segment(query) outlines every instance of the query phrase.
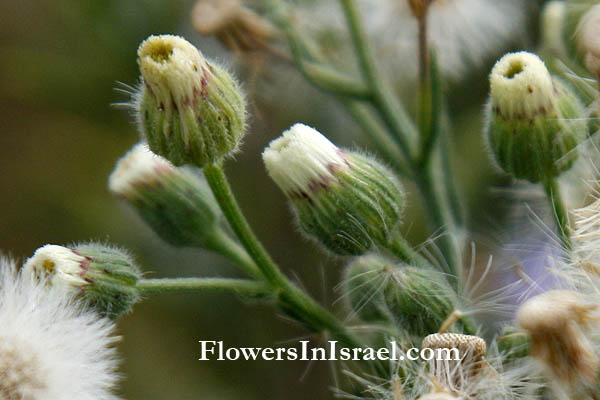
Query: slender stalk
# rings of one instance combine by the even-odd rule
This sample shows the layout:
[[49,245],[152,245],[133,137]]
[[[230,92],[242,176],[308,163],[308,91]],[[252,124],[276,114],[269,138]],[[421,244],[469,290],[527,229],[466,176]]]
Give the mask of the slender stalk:
[[346,329],[333,315],[323,308],[310,297],[287,279],[281,272],[254,234],[242,213],[235,199],[221,165],[209,165],[204,167],[204,171],[207,181],[213,192],[225,216],[239,239],[262,273],[266,281],[278,298],[281,306],[288,314],[316,331],[329,331],[337,340],[350,347],[361,347],[360,343],[348,333]]
[[367,43],[358,13],[354,0],[340,0],[344,12],[363,78],[371,91],[372,101],[384,122],[399,144],[407,160],[412,160],[412,140],[416,135],[416,129],[408,115],[396,97],[390,92],[389,85],[385,85],[381,77],[376,68],[371,50]]
[[259,279],[262,278],[262,274],[254,262],[254,261],[248,254],[245,249],[241,246],[224,232],[218,228],[205,244],[206,247],[222,255],[234,263],[239,269],[250,277]]
[[341,103],[366,135],[370,138],[385,159],[392,164],[399,173],[403,175],[410,175],[409,167],[403,162],[403,155],[401,150],[398,145],[387,133],[373,117],[370,111],[365,109],[364,105],[352,100],[340,98]]
[[387,245],[387,249],[393,254],[401,260],[407,263],[423,267],[431,267],[431,264],[421,255],[412,248],[412,247],[400,233],[396,233]]
[[435,229],[442,229],[443,231],[439,238],[439,247],[445,257],[445,263],[441,263],[444,269],[451,277],[457,277],[458,270],[459,266],[460,252],[456,243],[448,233],[453,231],[454,225],[452,216],[448,203],[442,194],[443,186],[440,185],[434,175],[432,164],[428,163],[418,176],[416,182],[421,192],[424,203],[424,207],[430,216]]
[[143,294],[151,294],[164,292],[199,291],[221,291],[234,292],[240,295],[256,297],[270,295],[271,291],[265,283],[252,280],[223,278],[163,278],[159,279],[141,279],[136,286]]
[[560,238],[562,245],[567,249],[571,249],[572,244],[571,243],[568,213],[567,209],[563,202],[557,180],[553,178],[549,178],[543,182],[544,188],[552,210],[552,212]]

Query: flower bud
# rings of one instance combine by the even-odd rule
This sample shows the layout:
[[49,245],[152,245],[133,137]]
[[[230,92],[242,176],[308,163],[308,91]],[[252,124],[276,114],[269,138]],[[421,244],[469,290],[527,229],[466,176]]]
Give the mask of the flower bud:
[[166,242],[176,246],[205,246],[217,228],[220,215],[220,210],[207,185],[194,171],[175,167],[165,159],[152,153],[145,144],[137,144],[124,157],[119,160],[109,179],[109,188],[115,194],[126,199],[150,227]]
[[507,54],[496,63],[490,76],[491,98],[488,110],[487,135],[489,146],[499,166],[506,172],[517,178],[536,182],[551,178],[570,168],[577,157],[576,148],[586,135],[586,123],[582,119],[583,107],[579,100],[559,80],[553,79],[541,59],[533,54],[525,52]]
[[137,98],[138,119],[142,132],[152,151],[170,160],[174,165],[191,164],[201,167],[210,163],[215,163],[236,150],[243,136],[245,128],[245,101],[241,90],[231,75],[220,67],[210,62],[191,44],[182,38],[170,35],[151,36],[141,44],[138,50],[138,63],[143,79],[143,84]]
[[438,331],[445,320],[455,309],[452,299],[453,291],[439,272],[428,269],[399,265],[392,268],[384,286],[384,298],[388,308],[399,324],[410,333],[420,337]]
[[588,338],[586,333],[590,328],[590,322],[598,322],[597,305],[587,304],[577,292],[566,290],[552,290],[531,298],[521,305],[517,313],[517,320],[521,328],[528,332],[531,338],[531,356],[542,362],[553,377],[573,388],[580,381],[594,382],[600,371],[598,357]]
[[391,315],[384,298],[384,287],[390,275],[389,272],[393,262],[379,255],[373,254],[369,254],[354,259],[346,268],[344,275],[345,287],[346,295],[354,312],[364,321],[371,322],[379,322],[391,320]]
[[303,232],[314,238],[334,253],[342,255],[359,255],[364,253],[375,244],[383,244],[388,242],[400,223],[404,204],[404,194],[402,186],[392,172],[371,158],[354,152],[345,151],[338,148],[317,131],[303,124],[295,124],[279,138],[271,142],[269,146],[263,153],[263,159],[268,172],[271,177],[293,204],[299,225]]
[[138,292],[135,287],[141,273],[130,256],[121,250],[101,244],[90,243],[77,245],[71,248],[55,245],[46,245],[38,249],[31,258],[27,260],[23,267],[24,273],[32,275],[41,280],[46,280],[50,285],[63,288],[68,292],[80,296],[91,307],[103,315],[115,318],[130,310],[133,305],[138,299]]

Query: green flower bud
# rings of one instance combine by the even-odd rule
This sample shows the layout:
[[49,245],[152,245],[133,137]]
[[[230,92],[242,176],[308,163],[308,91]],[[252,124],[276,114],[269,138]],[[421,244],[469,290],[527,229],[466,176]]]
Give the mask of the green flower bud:
[[400,325],[410,333],[420,337],[439,331],[442,324],[452,313],[455,309],[453,291],[440,272],[428,269],[397,265],[391,271],[384,287],[384,297],[387,306]]
[[140,276],[140,272],[130,256],[123,251],[109,246],[93,243],[76,245],[72,248],[55,245],[47,245],[40,248],[26,262],[23,267],[24,273],[46,280],[50,285],[63,288],[68,292],[80,296],[87,305],[104,315],[115,318],[130,310],[139,297],[135,286]]
[[369,322],[379,322],[392,320],[390,312],[386,304],[384,296],[384,288],[390,275],[389,272],[392,268],[393,262],[379,255],[373,254],[369,254],[355,259],[347,266],[344,273],[345,291],[353,312],[357,314],[360,319]]
[[217,228],[220,215],[220,210],[207,184],[195,172],[184,167],[177,168],[163,158],[152,153],[145,144],[138,144],[119,160],[109,179],[109,188],[115,194],[126,199],[150,227],[166,242],[176,246],[206,246]]
[[345,151],[338,148],[317,131],[303,124],[295,124],[279,138],[271,142],[269,146],[263,153],[263,159],[270,176],[292,202],[301,230],[322,244],[328,249],[340,255],[359,255],[364,253],[376,244],[383,244],[388,242],[400,223],[404,204],[404,193],[401,185],[391,171],[371,158],[354,152]]
[[139,46],[138,53],[138,63],[143,79],[143,84],[136,100],[139,125],[152,151],[170,160],[174,165],[191,164],[201,167],[210,163],[215,163],[236,150],[243,136],[245,128],[245,101],[241,90],[233,78],[227,71],[205,59],[198,49],[182,38],[170,35],[150,36]]
[[517,178],[536,182],[555,177],[565,170],[569,169],[578,156],[576,148],[585,137],[587,129],[585,121],[581,118],[583,111],[583,107],[579,100],[559,81],[551,77],[543,62],[536,55],[525,52],[507,54],[496,63],[490,76],[491,98],[488,109],[487,137],[492,154],[500,167],[506,172]]

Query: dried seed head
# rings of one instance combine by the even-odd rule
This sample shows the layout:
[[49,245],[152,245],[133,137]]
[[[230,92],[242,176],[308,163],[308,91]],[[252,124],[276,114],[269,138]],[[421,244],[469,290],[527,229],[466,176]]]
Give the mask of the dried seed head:
[[433,392],[435,393],[430,393],[420,397],[419,398],[418,400],[455,400],[459,398],[448,393],[444,392]]
[[474,359],[482,359],[485,355],[487,351],[487,347],[485,341],[481,338],[477,336],[452,333],[444,333],[442,334],[436,333],[427,336],[423,339],[421,347],[423,348],[440,349],[458,349],[461,356],[468,355]]
[[457,357],[452,352],[458,352],[458,359],[447,360],[440,358],[434,358],[429,361],[429,371],[433,380],[447,392],[454,395],[470,395],[469,391],[472,386],[474,381],[478,380],[483,367],[486,366],[484,359],[487,349],[485,341],[478,336],[450,333],[443,334],[434,334],[426,336],[422,342],[421,348],[440,349],[447,349],[452,357]]
[[589,328],[590,323],[597,321],[597,306],[586,303],[577,292],[565,290],[552,290],[534,297],[522,304],[517,313],[517,319],[520,327],[527,331],[531,337],[531,355],[542,363],[553,377],[573,388],[579,381],[590,382],[595,380],[599,371],[599,361],[586,334]]

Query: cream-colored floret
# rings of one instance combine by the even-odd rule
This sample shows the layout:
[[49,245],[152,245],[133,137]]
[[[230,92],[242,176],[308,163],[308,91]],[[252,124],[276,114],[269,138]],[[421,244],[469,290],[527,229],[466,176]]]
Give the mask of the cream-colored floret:
[[335,178],[332,172],[341,168],[348,168],[342,153],[339,149],[318,131],[303,124],[297,123],[283,133],[281,137],[273,140],[264,151],[262,155],[268,173],[275,182],[285,193],[298,192],[306,192],[316,183],[326,183]]

